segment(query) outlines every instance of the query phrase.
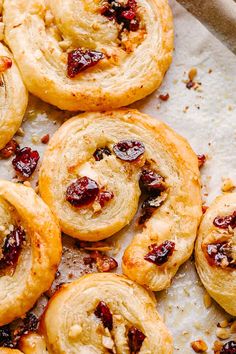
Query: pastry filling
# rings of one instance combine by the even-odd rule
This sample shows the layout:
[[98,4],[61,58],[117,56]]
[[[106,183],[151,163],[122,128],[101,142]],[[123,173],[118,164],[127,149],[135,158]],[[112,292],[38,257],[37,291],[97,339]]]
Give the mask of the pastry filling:
[[111,155],[111,152],[109,148],[107,147],[103,148],[100,148],[95,151],[93,155],[96,161],[101,161],[104,157],[104,155],[109,156]]
[[131,354],[134,354],[139,353],[139,352],[146,337],[140,330],[135,327],[131,327],[129,330],[128,335],[128,343]]
[[112,330],[113,326],[113,318],[109,308],[105,302],[101,301],[100,301],[96,308],[95,313],[94,311],[95,316],[101,320],[103,324],[104,328],[109,328],[107,329]]
[[13,231],[12,231],[6,236],[1,252],[0,265],[0,269],[4,269],[8,267],[15,267],[17,264],[25,239],[25,231],[20,227],[15,227]]
[[150,252],[146,255],[145,255],[144,259],[149,262],[153,263],[159,266],[160,266],[167,262],[169,258],[170,257],[171,257],[175,249],[175,243],[167,240],[160,245],[154,244],[150,245],[149,248]]
[[23,178],[28,178],[32,175],[36,168],[39,160],[40,158],[39,154],[37,151],[33,151],[30,147],[26,147],[17,151],[16,155],[17,156],[13,159],[12,164],[16,172],[20,174],[20,176],[25,177]]
[[223,346],[220,352],[220,354],[235,354],[236,352],[236,342],[234,341],[230,341],[225,344]]
[[214,219],[213,224],[217,227],[223,229],[228,229],[226,228],[231,227],[232,229],[236,228],[236,211],[234,211],[232,215],[224,216],[225,217],[219,216],[218,216]]
[[99,61],[105,58],[104,54],[98,51],[92,50],[87,49],[85,50],[78,48],[78,49],[71,51],[68,55],[67,70],[68,76],[73,79],[76,75],[85,70],[96,65]]
[[135,140],[124,140],[119,142],[113,146],[113,150],[116,156],[120,159],[124,161],[130,162],[134,162],[135,161],[144,154],[145,151],[145,147],[143,143],[139,141]]
[[100,204],[103,208],[107,202],[111,200],[114,196],[113,192],[106,191],[104,190],[100,190],[97,182],[92,179],[88,177],[84,176],[84,177],[79,178],[67,188],[66,193],[66,199],[69,203],[75,207],[83,207],[88,206],[97,200]]
[[233,248],[232,243],[233,242],[229,241],[228,242],[224,242],[209,244],[206,246],[207,258],[210,265],[219,266],[223,268],[229,267],[235,269],[236,267],[236,261],[233,256]]
[[105,1],[101,9],[101,14],[106,17],[111,21],[115,20],[114,21],[118,24],[121,25],[122,30],[135,31],[139,29],[140,25],[139,20],[137,14],[137,8],[138,8],[136,0],[121,1],[115,0],[108,0],[106,1]]

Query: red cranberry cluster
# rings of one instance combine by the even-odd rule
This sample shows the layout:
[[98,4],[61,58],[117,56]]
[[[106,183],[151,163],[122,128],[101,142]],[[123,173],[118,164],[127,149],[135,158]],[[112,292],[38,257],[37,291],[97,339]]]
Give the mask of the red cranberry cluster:
[[21,176],[25,178],[29,178],[32,175],[36,168],[39,160],[40,158],[39,154],[37,151],[33,151],[30,147],[26,147],[16,151],[16,157],[13,159],[12,164],[16,172],[18,172]]
[[224,216],[225,217],[218,216],[213,220],[213,224],[217,227],[222,229],[226,229],[230,226],[233,230],[236,226],[236,211],[234,211],[232,215]]
[[149,245],[150,252],[146,255],[145,255],[144,259],[159,266],[160,266],[167,262],[170,256],[172,256],[173,253],[175,249],[175,243],[167,240],[168,241],[163,242],[161,245],[153,244],[150,246]]
[[84,50],[79,48],[70,52],[68,55],[67,69],[68,77],[73,78],[81,72],[89,68],[94,66],[101,60],[105,58],[104,54],[98,51],[92,50],[88,50],[90,49]]
[[101,10],[101,14],[108,18],[110,20],[115,20],[117,23],[122,25],[122,29],[125,29],[129,31],[136,31],[139,29],[140,25],[139,20],[137,14],[137,1],[135,0],[128,0],[126,4],[127,5],[120,4],[122,3],[117,0],[108,0],[103,6]]
[[218,266],[227,267],[235,269],[236,267],[236,261],[233,259],[232,254],[232,249],[231,245],[227,242],[220,242],[222,243],[208,244],[207,247],[207,253],[209,261],[210,264]]
[[21,252],[23,243],[25,239],[25,231],[20,227],[15,227],[13,231],[9,233],[9,234],[5,239],[5,241],[2,250],[2,257],[0,260],[0,268],[2,269],[9,266],[15,266],[17,263],[20,253]]
[[130,351],[133,354],[138,354],[146,337],[140,330],[135,327],[131,327],[129,330],[128,335],[128,343]]
[[114,196],[113,192],[106,191],[104,190],[100,190],[97,182],[92,179],[88,177],[84,176],[84,177],[79,178],[67,188],[66,195],[66,199],[69,203],[75,207],[83,207],[87,206],[91,204],[96,200],[100,203],[101,207],[104,207],[107,202],[111,200]]

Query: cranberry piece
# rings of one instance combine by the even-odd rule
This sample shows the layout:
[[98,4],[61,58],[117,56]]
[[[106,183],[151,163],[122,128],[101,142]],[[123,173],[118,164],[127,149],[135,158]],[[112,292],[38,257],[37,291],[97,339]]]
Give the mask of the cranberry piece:
[[129,27],[130,31],[134,32],[138,30],[139,28],[139,21],[136,19],[132,19],[130,22]]
[[104,207],[106,203],[113,199],[114,197],[114,193],[112,192],[107,191],[103,191],[99,193],[98,200],[102,208],[103,207]]
[[209,264],[213,265],[225,267],[236,268],[236,263],[233,259],[232,255],[232,248],[230,244],[226,242],[220,242],[222,243],[208,244],[207,247],[207,253],[210,260]]
[[102,321],[104,328],[109,328],[107,329],[112,330],[113,326],[113,320],[112,315],[109,308],[105,302],[101,301],[100,301],[96,308],[95,313],[94,311],[95,316],[99,318]]
[[225,344],[224,345],[221,350],[220,353],[221,354],[236,354],[236,342],[234,341],[230,341]]
[[6,56],[0,56],[0,73],[2,73],[11,68],[12,66],[12,62],[11,58],[10,58]]
[[229,226],[234,229],[236,226],[236,211],[234,211],[232,215],[227,216],[223,217],[218,216],[214,219],[213,224],[217,227],[223,229],[227,229]]
[[205,163],[206,161],[206,156],[203,154],[199,154],[201,155],[197,155],[198,159],[198,165],[200,169]]
[[139,157],[143,155],[145,151],[145,147],[143,143],[135,140],[123,140],[114,145],[113,150],[117,157],[122,160],[125,161],[131,162],[136,161]]
[[44,144],[48,144],[48,143],[50,139],[50,135],[48,134],[45,135],[41,138],[41,142]]
[[167,262],[169,257],[172,256],[173,253],[175,249],[175,243],[167,240],[167,241],[158,246],[157,244],[153,244],[149,247],[150,251],[144,258],[146,260],[159,266],[160,266]]
[[132,10],[126,10],[128,11],[123,11],[121,14],[121,16],[127,20],[132,20],[134,19],[136,15],[134,11]]
[[99,193],[99,188],[97,183],[93,180],[88,177],[85,176],[78,179],[67,188],[66,195],[66,200],[72,205],[76,207],[82,207],[90,204],[95,201],[95,200]]
[[139,352],[146,337],[140,330],[135,327],[131,327],[129,330],[128,335],[128,343],[131,354],[134,354],[139,353]]
[[188,81],[186,85],[186,88],[190,89],[189,90],[195,86],[195,83],[192,81]]
[[36,168],[39,160],[40,158],[39,153],[36,151],[31,151],[33,150],[29,147],[25,147],[17,152],[16,157],[13,159],[12,164],[15,170],[24,177],[28,178],[32,175]]
[[150,192],[157,191],[163,191],[166,189],[165,185],[165,181],[163,177],[155,172],[151,170],[143,170],[140,178],[141,186],[142,184],[143,188]]
[[74,78],[77,74],[95,65],[101,60],[105,58],[104,54],[98,51],[97,51],[77,49],[72,51],[68,54],[68,75],[70,78]]
[[13,266],[17,263],[22,247],[22,245],[25,239],[25,231],[20,227],[13,229],[13,231],[6,237],[2,250],[2,257],[0,261],[0,269],[4,268],[7,266]]
[[4,159],[8,159],[9,158],[16,153],[19,149],[20,148],[18,143],[13,139],[11,141],[7,143],[5,147],[1,150],[0,151],[0,157]]
[[110,152],[109,148],[105,147],[106,148],[100,148],[95,151],[93,155],[96,161],[99,161],[103,159],[104,157],[104,155],[110,156],[111,154],[111,150]]
[[169,93],[165,93],[167,94],[160,94],[159,97],[162,101],[167,101],[168,100],[170,96],[169,97]]

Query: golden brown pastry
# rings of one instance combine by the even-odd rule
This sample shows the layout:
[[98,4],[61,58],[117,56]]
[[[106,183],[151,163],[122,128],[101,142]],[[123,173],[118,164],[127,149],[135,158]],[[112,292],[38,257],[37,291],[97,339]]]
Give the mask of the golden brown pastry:
[[173,352],[173,348],[172,339],[164,324],[161,320],[156,310],[156,302],[154,297],[141,287],[125,277],[114,274],[100,274],[102,273],[85,276],[69,285],[63,286],[55,295],[50,302],[43,319],[43,328],[48,348],[50,354],[58,354],[65,353],[70,354],[99,353],[104,354],[114,352],[118,354],[141,353],[169,354]]
[[204,215],[199,231],[195,249],[195,253],[196,265],[199,276],[209,294],[229,313],[234,316],[236,316],[236,193],[222,195],[216,198]]
[[32,188],[6,181],[0,180],[0,238],[1,246],[0,269],[0,326],[9,323],[16,318],[24,315],[27,311],[31,309],[41,294],[48,290],[54,278],[61,255],[61,249],[60,230],[49,209],[41,199],[35,193]]
[[9,51],[4,45],[0,43],[0,149],[4,148],[5,145],[9,142],[21,125],[28,101],[28,94],[22,80],[21,76],[17,67],[13,59],[12,55]]
[[24,354],[47,354],[48,352],[46,348],[46,343],[43,336],[40,335],[36,333],[29,333],[21,338],[20,343],[20,351],[21,349]]
[[123,270],[131,279],[153,290],[160,290],[170,285],[172,279],[181,264],[189,258],[192,252],[197,229],[201,215],[201,203],[198,162],[196,156],[187,142],[164,124],[136,110],[124,109],[115,111],[102,113],[86,113],[73,118],[66,122],[51,139],[42,164],[39,182],[40,192],[44,200],[58,218],[63,232],[80,239],[90,241],[100,240],[110,236],[131,222],[138,209],[139,198],[142,190],[146,196],[142,205],[137,233],[125,253],[123,260]]
[[5,347],[1,348],[0,349],[0,354],[24,354],[20,351],[15,349],[3,348]]
[[173,46],[173,28],[172,15],[167,0],[125,0],[121,2],[104,0],[48,0],[4,0],[4,20],[6,27],[5,36],[8,44],[13,52],[26,84],[30,92],[44,100],[62,109],[71,110],[103,110],[125,106],[150,94],[161,84],[163,77],[171,62]]

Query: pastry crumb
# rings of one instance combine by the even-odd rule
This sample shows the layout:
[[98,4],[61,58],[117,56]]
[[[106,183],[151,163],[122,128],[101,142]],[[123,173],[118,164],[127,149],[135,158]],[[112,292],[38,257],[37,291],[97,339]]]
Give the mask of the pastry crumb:
[[223,346],[223,343],[217,340],[216,340],[213,345],[213,346],[212,350],[213,349],[215,354],[220,354],[220,352]]
[[76,324],[77,325],[73,325],[70,329],[69,332],[69,336],[71,339],[75,339],[76,338],[80,335],[82,331],[82,327],[80,325]]
[[229,328],[224,328],[218,327],[216,331],[216,336],[220,339],[226,339],[230,338],[231,333]]
[[189,80],[191,81],[195,80],[194,79],[197,75],[197,70],[194,66],[193,68],[191,68],[188,74]]
[[231,180],[233,179],[227,178],[222,178],[223,183],[222,184],[221,188],[222,192],[228,192],[232,191],[235,187],[235,185],[233,181]]
[[205,293],[203,298],[204,304],[204,305],[207,309],[211,307],[212,303],[212,299],[208,293]]
[[191,344],[192,349],[197,353],[202,353],[208,350],[208,347],[206,343],[204,342],[206,341],[204,341],[200,339],[201,340],[193,341]]

